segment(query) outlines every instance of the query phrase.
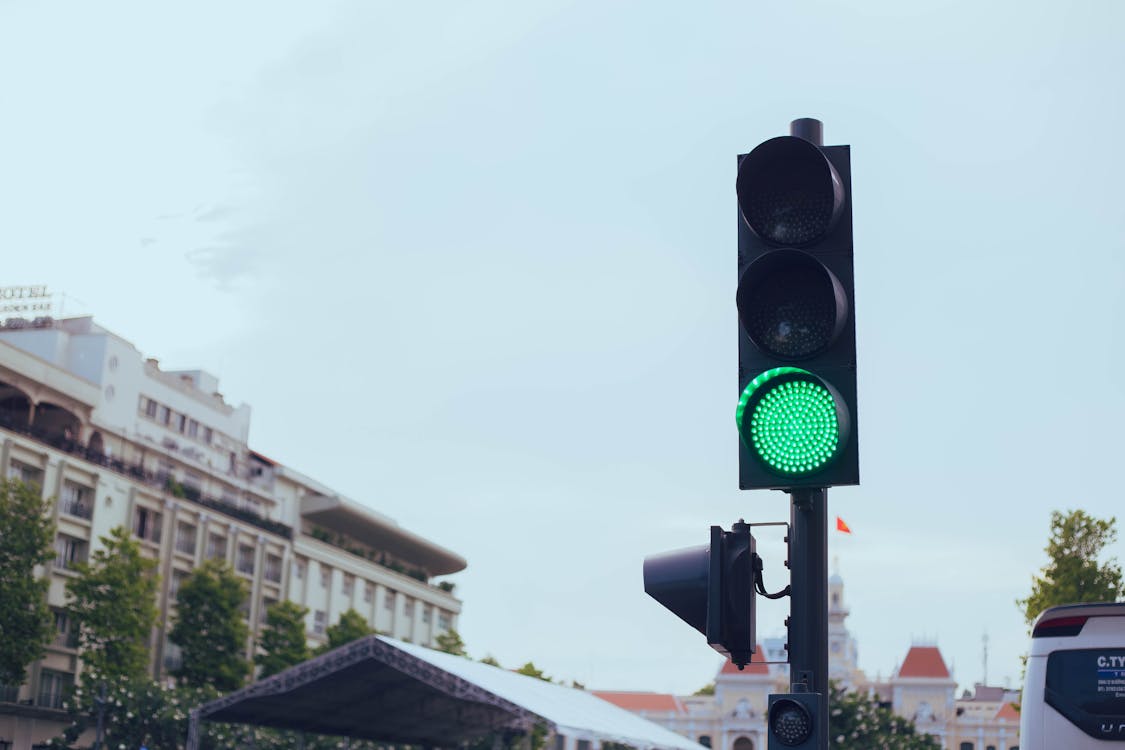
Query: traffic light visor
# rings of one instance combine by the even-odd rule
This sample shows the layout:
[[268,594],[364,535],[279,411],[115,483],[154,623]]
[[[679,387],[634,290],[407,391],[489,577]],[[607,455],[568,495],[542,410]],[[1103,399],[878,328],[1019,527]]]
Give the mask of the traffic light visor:
[[765,141],[744,157],[739,167],[736,183],[738,202],[744,221],[763,240],[777,246],[803,247],[818,242],[832,229],[842,212],[844,200],[844,188],[839,174],[817,146],[806,140],[793,136],[783,136]]
[[770,472],[781,476],[802,477],[814,474],[832,462],[840,453],[850,434],[850,420],[840,394],[822,379],[803,369],[792,367],[779,367],[762,373],[751,381],[742,393],[736,412],[736,422],[742,439],[747,448]]
[[763,255],[748,267],[740,279],[736,297],[736,305],[743,328],[755,346],[765,354],[784,359],[798,360],[814,356],[822,352],[836,340],[844,329],[848,310],[847,296],[841,283],[829,269],[808,253],[797,250],[781,250]]

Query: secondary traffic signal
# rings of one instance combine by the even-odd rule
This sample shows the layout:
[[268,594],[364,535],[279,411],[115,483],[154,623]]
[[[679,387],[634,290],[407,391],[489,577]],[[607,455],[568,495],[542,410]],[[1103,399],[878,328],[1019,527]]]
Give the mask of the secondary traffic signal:
[[757,566],[754,539],[750,532],[750,526],[740,521],[728,532],[717,526],[711,526],[711,544],[646,557],[643,570],[645,591],[656,600],[706,637],[708,643],[716,650],[728,656],[740,669],[750,661],[755,645],[754,588]]
[[826,736],[826,729],[820,725],[824,718],[819,715],[820,694],[803,692],[804,693],[770,694],[767,718],[768,743],[767,750],[818,750],[817,738],[821,735]]
[[816,119],[794,121],[792,135],[770,139],[740,158],[736,188],[740,212],[738,233],[739,399],[735,417],[740,434],[740,489],[818,487],[859,483],[856,419],[856,362],[849,146],[821,147],[820,124]]

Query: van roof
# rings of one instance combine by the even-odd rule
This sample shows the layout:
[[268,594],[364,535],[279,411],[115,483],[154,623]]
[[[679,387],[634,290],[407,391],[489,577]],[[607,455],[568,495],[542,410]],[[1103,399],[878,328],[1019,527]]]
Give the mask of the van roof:
[[1125,602],[1103,602],[1099,603],[1069,604],[1053,606],[1043,611],[1035,620],[1033,628],[1049,616],[1054,617],[1061,615],[1072,616],[1110,616],[1125,615]]

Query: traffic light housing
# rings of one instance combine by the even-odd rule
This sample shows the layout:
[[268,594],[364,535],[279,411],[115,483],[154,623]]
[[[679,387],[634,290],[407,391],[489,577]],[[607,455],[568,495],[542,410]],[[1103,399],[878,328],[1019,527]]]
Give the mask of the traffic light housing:
[[820,693],[800,692],[787,694],[771,694],[768,699],[767,728],[767,750],[818,750],[818,736],[827,737],[826,728],[821,725],[825,717],[820,716]]
[[856,414],[856,364],[853,256],[849,146],[820,146],[820,122],[800,119],[793,124],[793,135],[770,139],[740,157],[736,189],[739,206],[738,238],[739,400],[735,416],[740,436],[740,489],[819,487],[859,484]]
[[728,532],[717,526],[712,526],[710,544],[650,556],[645,559],[643,571],[645,592],[705,636],[709,645],[729,658],[740,669],[750,662],[755,646],[754,582],[757,568],[755,544],[749,525],[739,521]]

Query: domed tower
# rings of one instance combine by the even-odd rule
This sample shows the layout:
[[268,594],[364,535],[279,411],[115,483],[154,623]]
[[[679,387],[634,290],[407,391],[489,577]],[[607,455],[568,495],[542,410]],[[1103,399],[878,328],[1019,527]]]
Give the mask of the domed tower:
[[858,647],[856,641],[849,633],[845,624],[845,620],[850,612],[844,601],[844,583],[838,571],[838,562],[837,569],[830,577],[828,583],[828,638],[829,678],[848,688],[853,688],[864,682],[864,678],[858,667]]

